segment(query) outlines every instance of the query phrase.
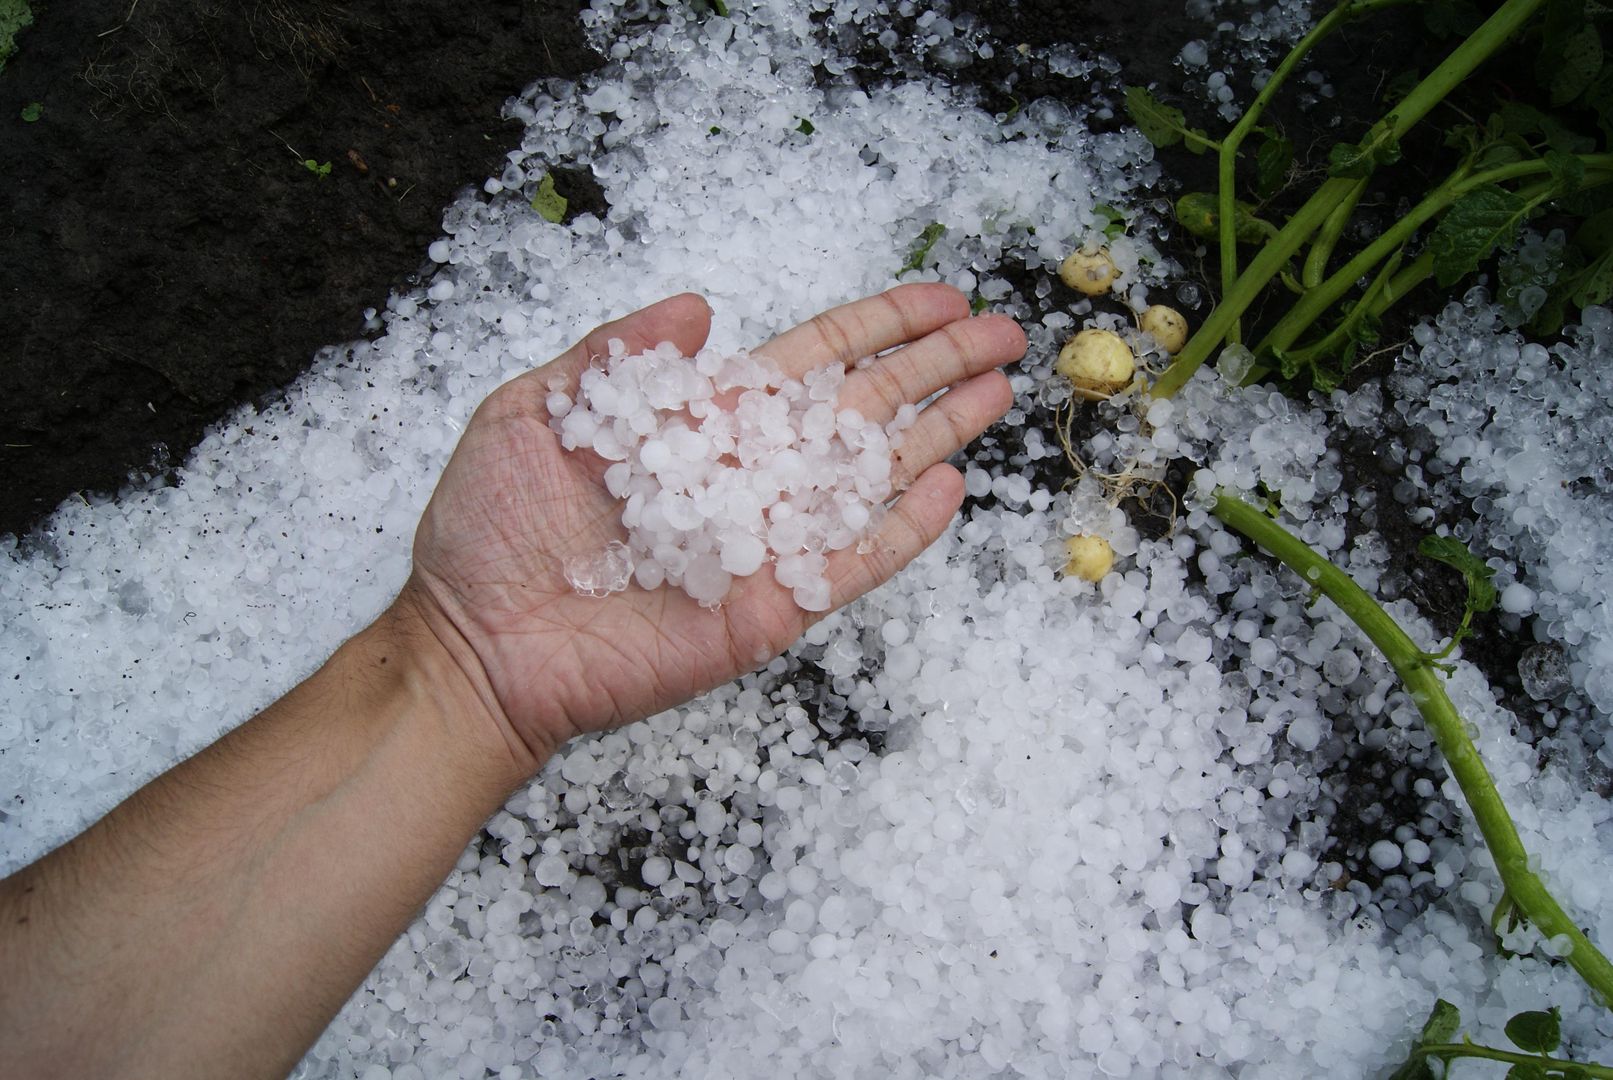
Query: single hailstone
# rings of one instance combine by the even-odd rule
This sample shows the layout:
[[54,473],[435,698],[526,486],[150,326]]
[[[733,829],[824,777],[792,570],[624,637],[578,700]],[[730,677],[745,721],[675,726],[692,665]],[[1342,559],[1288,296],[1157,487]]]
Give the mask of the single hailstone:
[[628,539],[567,561],[567,581],[580,593],[598,596],[625,589],[631,580],[647,590],[673,584],[707,607],[721,604],[734,582],[771,565],[776,579],[805,611],[829,608],[828,555],[864,542],[880,526],[891,493],[891,452],[917,417],[916,407],[904,406],[886,427],[866,421],[856,410],[836,408],[846,371],[839,364],[809,373],[800,381],[786,378],[769,362],[744,352],[726,355],[710,348],[688,358],[667,342],[643,354],[628,355],[621,340],[611,340],[609,356],[583,373],[574,396],[556,388],[546,398],[551,423],[566,450],[589,449],[609,462],[603,482],[620,504]]
[[1518,663],[1518,671],[1523,688],[1530,697],[1538,701],[1548,701],[1566,694],[1572,687],[1570,671],[1562,649],[1554,643],[1535,644],[1524,651]]

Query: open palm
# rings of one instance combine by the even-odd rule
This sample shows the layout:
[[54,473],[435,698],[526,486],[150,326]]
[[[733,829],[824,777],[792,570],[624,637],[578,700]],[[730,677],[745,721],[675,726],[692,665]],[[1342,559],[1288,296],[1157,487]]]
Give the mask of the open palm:
[[[625,536],[618,502],[604,488],[605,462],[589,451],[563,451],[543,402],[553,388],[574,392],[580,373],[618,337],[635,353],[669,340],[688,356],[705,344],[711,313],[700,297],[684,293],[599,328],[554,361],[499,388],[478,409],[453,455],[418,528],[410,590],[453,650],[514,747],[539,762],[573,734],[605,729],[662,711],[765,663],[795,640],[820,614],[801,610],[767,570],[736,581],[723,605],[704,609],[678,588],[628,589],[603,598],[578,595],[562,571],[570,557],[592,555]],[[888,422],[900,406],[952,388],[924,410],[893,457],[892,478],[901,495],[863,555],[850,548],[832,554],[828,569],[833,606],[842,605],[886,580],[939,536],[962,500],[962,478],[944,460],[1003,413],[1012,399],[1000,366],[1023,355],[1026,340],[1017,325],[1000,315],[971,318],[963,294],[944,285],[907,285],[820,315],[755,350],[796,380],[815,368],[894,350],[847,378],[839,407],[855,407],[872,421]]]

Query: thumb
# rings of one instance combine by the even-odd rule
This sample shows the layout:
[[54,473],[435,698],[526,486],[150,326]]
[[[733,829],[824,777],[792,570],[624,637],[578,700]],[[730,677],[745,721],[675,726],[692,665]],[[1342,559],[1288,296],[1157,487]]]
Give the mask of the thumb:
[[705,345],[711,326],[711,307],[696,293],[682,293],[659,301],[612,322],[599,326],[557,358],[522,377],[541,382],[545,390],[557,386],[556,376],[560,377],[558,388],[570,393],[583,369],[594,359],[608,355],[610,339],[622,339],[629,354],[645,352],[664,341],[672,342],[684,355],[692,355]]

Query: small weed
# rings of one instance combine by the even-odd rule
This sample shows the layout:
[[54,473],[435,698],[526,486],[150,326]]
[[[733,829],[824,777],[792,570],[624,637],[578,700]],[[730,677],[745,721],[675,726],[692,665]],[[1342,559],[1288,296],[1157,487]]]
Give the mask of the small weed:
[[537,190],[530,202],[531,208],[547,221],[554,223],[563,222],[568,206],[568,200],[559,194],[552,175],[546,173],[541,180]]
[[3,70],[7,61],[16,51],[16,36],[34,21],[29,0],[0,0],[0,70]]
[[936,242],[946,233],[946,227],[940,223],[932,222],[924,228],[910,253],[908,258],[897,271],[896,275],[899,279],[905,273],[922,269]]
[[[1508,1080],[1546,1080],[1550,1077],[1578,1080],[1613,1077],[1613,1068],[1551,1056],[1561,1043],[1560,1010],[1554,1007],[1546,1011],[1525,1011],[1513,1015],[1505,1025],[1505,1035],[1520,1051],[1504,1050],[1476,1043],[1467,1035],[1456,1041],[1461,1025],[1460,1013],[1456,1006],[1439,998],[1406,1062],[1391,1074],[1388,1080],[1433,1080],[1446,1074],[1450,1063],[1462,1057],[1509,1063]],[[1434,1060],[1441,1062],[1441,1068],[1435,1070]]]
[[325,179],[331,174],[332,168],[332,164],[329,160],[321,164],[311,157],[302,161],[304,167],[320,179]]

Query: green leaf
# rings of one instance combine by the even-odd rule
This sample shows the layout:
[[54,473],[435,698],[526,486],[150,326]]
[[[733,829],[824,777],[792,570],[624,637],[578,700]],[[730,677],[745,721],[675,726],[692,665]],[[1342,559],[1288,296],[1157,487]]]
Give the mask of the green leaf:
[[20,113],[20,117],[23,122],[29,123],[33,123],[37,121],[42,117],[44,110],[43,104],[36,102],[32,102],[23,106]]
[[34,18],[28,0],[0,0],[0,71],[4,68],[6,61],[16,50],[15,39],[22,29],[32,24]]
[[1598,29],[1587,20],[1584,0],[1548,0],[1541,35],[1541,47],[1535,66],[1537,80],[1549,88],[1553,107],[1564,105],[1585,93],[1602,74],[1603,53]]
[[[1460,1012],[1456,1006],[1441,998],[1437,999],[1432,1010],[1419,1035],[1417,1046],[1441,1045],[1451,1043],[1460,1027]],[[1388,1080],[1435,1080],[1436,1076],[1427,1056],[1415,1052],[1391,1074]]]
[[1506,1074],[1506,1080],[1547,1080],[1547,1073],[1538,1065],[1531,1063],[1520,1063],[1512,1066]]
[[1537,78],[1550,88],[1552,106],[1561,106],[1577,98],[1589,88],[1601,71],[1603,56],[1599,30],[1584,19],[1582,0],[1556,0],[1548,6],[1540,53],[1536,67]]
[[1093,211],[1094,215],[1104,222],[1101,230],[1107,239],[1112,240],[1126,230],[1126,217],[1117,209],[1107,204],[1094,204]]
[[332,170],[332,163],[328,161],[321,164],[314,159],[305,159],[302,163],[307,170],[314,174],[320,179],[328,178]]
[[1485,185],[1469,192],[1451,205],[1439,222],[1430,240],[1434,273],[1439,284],[1446,288],[1474,270],[1499,245],[1511,245],[1528,214],[1528,205],[1519,197],[1495,185]]
[[923,230],[907,260],[897,272],[898,277],[905,273],[921,269],[935,244],[946,231],[945,225],[933,222]]
[[1388,1076],[1385,1080],[1436,1080],[1436,1075],[1427,1057],[1420,1055],[1414,1055]]
[[728,7],[724,0],[711,0],[711,5],[714,12],[721,17],[729,17],[730,12]]
[[1414,69],[1400,72],[1388,81],[1381,96],[1381,102],[1387,106],[1396,105],[1406,97],[1422,80],[1422,74]]
[[1468,589],[1467,606],[1470,611],[1480,613],[1490,611],[1495,605],[1497,593],[1493,583],[1494,571],[1478,557],[1472,554],[1462,542],[1451,536],[1427,536],[1418,544],[1418,553],[1450,566],[1462,574]]
[[980,295],[976,295],[971,302],[970,309],[972,315],[978,315],[985,311],[989,303],[985,297]]
[[1583,253],[1593,253],[1613,246],[1613,208],[1601,210],[1588,216],[1576,232],[1574,239],[1575,246]]
[[[1176,218],[1189,233],[1199,238],[1214,241],[1219,240],[1219,214],[1217,197],[1212,193],[1192,192],[1179,198],[1175,206]],[[1254,207],[1242,201],[1235,201],[1235,236],[1239,243],[1262,244],[1277,231],[1274,226],[1256,216]]]
[[1338,363],[1340,373],[1346,373],[1353,367],[1358,356],[1378,345],[1382,339],[1381,319],[1369,313],[1363,313],[1349,323],[1349,339],[1341,353]]
[[1358,144],[1336,144],[1329,153],[1329,172],[1331,176],[1358,179],[1368,176],[1378,166],[1392,164],[1400,159],[1401,151],[1398,142],[1391,137],[1388,121],[1378,123]]
[[1202,192],[1191,192],[1180,197],[1174,207],[1176,219],[1190,234],[1201,239],[1213,240],[1218,237],[1217,197],[1212,193]]
[[1419,1039],[1420,1045],[1437,1044],[1448,1044],[1453,1040],[1460,1026],[1460,1012],[1458,1007],[1442,998],[1438,998],[1422,1029]]
[[1603,71],[1602,75],[1585,94],[1584,102],[1594,113],[1605,138],[1613,141],[1613,69]]
[[1575,306],[1582,308],[1593,305],[1606,305],[1613,296],[1613,248],[1607,248],[1571,281],[1568,296]]
[[1508,101],[1502,105],[1499,114],[1503,131],[1507,134],[1525,137],[1541,136],[1552,149],[1569,154],[1584,154],[1595,150],[1596,140],[1573,130],[1557,118],[1519,101]]
[[1341,382],[1341,374],[1331,368],[1312,362],[1310,369],[1312,384],[1316,390],[1324,394],[1330,394]]
[[1607,189],[1611,181],[1595,182],[1579,191],[1553,200],[1552,207],[1559,212],[1574,216],[1588,218],[1594,216],[1609,204],[1611,192]]
[[1305,367],[1304,359],[1292,351],[1273,348],[1271,357],[1276,361],[1282,378],[1286,381],[1293,381]]
[[1294,159],[1294,145],[1290,140],[1275,133],[1270,133],[1260,145],[1256,155],[1256,193],[1263,199],[1270,198],[1281,189]]
[[1179,109],[1162,103],[1144,87],[1127,87],[1125,91],[1125,108],[1132,121],[1149,141],[1161,149],[1184,141],[1188,149],[1196,154],[1219,147],[1202,129],[1187,128],[1185,114]]
[[1475,159],[1475,168],[1482,171],[1521,161],[1532,160],[1538,156],[1533,147],[1522,135],[1508,134],[1481,147]]
[[539,183],[538,188],[530,203],[532,209],[548,222],[561,223],[564,219],[568,205],[568,200],[559,194],[556,188],[553,175],[546,173]]
[[1553,106],[1560,106],[1575,100],[1589,88],[1602,68],[1603,52],[1598,31],[1594,26],[1584,26],[1565,43],[1560,63],[1549,84]]
[[1532,1011],[1520,1012],[1509,1019],[1505,1026],[1506,1036],[1518,1047],[1528,1052],[1544,1054],[1554,1051],[1561,1043],[1560,1020],[1560,1008],[1553,1007],[1546,1011]]
[[1181,110],[1161,103],[1144,87],[1127,87],[1125,91],[1125,107],[1129,116],[1146,138],[1157,147],[1168,147],[1181,140],[1181,133],[1185,126],[1185,116]]
[[1438,37],[1468,37],[1484,20],[1483,14],[1469,0],[1437,0],[1424,7],[1424,24],[1431,33]]
[[1583,161],[1578,156],[1551,149],[1545,153],[1544,158],[1553,178],[1563,193],[1571,193],[1578,190],[1584,178],[1585,168]]
[[1458,150],[1468,154],[1475,153],[1482,142],[1477,128],[1470,124],[1455,125],[1448,129],[1443,140],[1443,145],[1448,148]]
[[815,127],[807,118],[801,118],[800,122],[795,130],[805,135],[810,136],[815,132]]

